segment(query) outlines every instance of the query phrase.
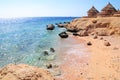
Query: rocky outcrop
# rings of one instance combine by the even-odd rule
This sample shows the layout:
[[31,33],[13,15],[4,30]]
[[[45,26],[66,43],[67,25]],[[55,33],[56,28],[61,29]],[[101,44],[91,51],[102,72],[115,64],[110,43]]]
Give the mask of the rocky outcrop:
[[49,24],[48,26],[47,24],[47,30],[54,30],[55,26],[53,24]]
[[107,41],[105,41],[104,44],[106,46],[111,46],[111,44]]
[[48,71],[37,67],[31,66],[24,64],[17,64],[19,65],[9,64],[11,65],[7,65],[7,66],[0,69],[0,80],[54,80],[51,74],[50,75],[50,71],[49,73]]
[[63,32],[58,35],[62,38],[67,38],[68,36],[69,35],[65,32]]
[[78,32],[78,35],[81,36],[88,36],[88,32],[86,30],[82,30]]
[[101,17],[103,18],[99,17],[97,18],[79,18],[75,19],[71,22],[70,23],[66,28],[67,30],[73,32],[77,32],[82,36],[84,36],[84,32],[86,37],[86,34],[91,35],[89,34],[93,34],[93,33],[98,35],[101,36],[116,35],[120,35],[120,17]]
[[66,27],[67,31],[72,32],[78,32],[79,30],[77,27],[72,25],[73,24],[68,24]]

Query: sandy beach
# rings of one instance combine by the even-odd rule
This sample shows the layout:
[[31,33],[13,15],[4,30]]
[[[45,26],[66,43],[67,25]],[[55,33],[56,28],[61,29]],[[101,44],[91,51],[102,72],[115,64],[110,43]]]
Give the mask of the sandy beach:
[[[120,43],[119,45],[120,39],[120,23],[119,21],[120,17],[98,17],[96,18],[80,18],[74,19],[71,23],[66,26],[67,30],[72,32],[73,35],[75,35],[75,37],[73,37],[78,43],[76,44],[83,44],[83,46],[82,48],[85,48],[85,51],[83,51],[84,56],[78,55],[82,51],[81,48],[82,47],[77,46],[77,51],[75,48],[74,50],[74,45],[68,50],[70,51],[72,50],[71,48],[73,48],[73,53],[67,57],[68,56],[64,56],[63,59],[64,61],[64,58],[67,58],[66,62],[65,60],[62,66],[61,64],[61,68],[62,70],[64,75],[62,75],[62,80],[120,80],[120,53],[119,55],[120,49]],[[65,55],[68,53],[66,52],[64,55]],[[64,73],[68,73],[66,74],[64,74]],[[67,52],[70,53],[72,52]]]
[[[120,40],[120,37],[118,36],[107,36],[102,38],[104,39],[102,40],[101,41],[99,36],[98,39],[94,39],[91,37],[83,38],[86,39],[87,42],[89,38],[89,41],[91,41],[93,45],[87,48],[91,51],[89,52],[91,52],[89,65],[88,68],[88,72],[87,79],[90,80],[120,80],[120,75],[119,77],[120,73],[120,53],[119,55],[120,49],[119,50],[120,46],[119,44]],[[106,40],[110,42],[111,44],[111,46],[107,47],[108,46],[104,46],[104,40]]]
[[[87,49],[85,43],[84,45],[85,40],[81,39],[77,38],[79,37],[75,37],[71,35],[70,36],[68,39],[64,40],[64,42],[69,42],[65,45],[70,44],[71,46],[68,45],[69,46],[64,47],[65,50],[59,54],[59,58],[60,57],[62,62],[59,66],[59,70],[61,71],[61,75],[57,76],[56,75],[56,80],[77,80],[81,79],[79,78],[84,79],[84,76],[82,76],[87,74],[87,67],[88,69],[87,65],[88,67],[89,54],[87,50],[85,49]],[[64,45],[60,47],[62,48],[60,49],[64,50],[62,49]]]
[[[63,62],[65,62],[60,65],[60,69],[62,74],[59,76],[58,76],[56,80],[120,80],[120,53],[119,55],[120,49],[120,45],[118,44],[120,40],[120,37],[116,36],[107,36],[103,37],[103,40],[100,40],[101,36],[100,35],[97,39],[93,39],[93,36],[90,36],[86,37],[72,37],[77,40],[78,44],[83,44],[85,48],[86,46],[86,51],[83,51],[82,55],[82,56],[77,54],[82,54],[79,52],[82,51],[77,45],[76,49],[75,47],[71,47],[74,48],[75,48],[72,52],[64,53],[60,54],[63,55]],[[105,40],[109,41],[111,44],[111,46],[105,46],[104,43]],[[92,45],[91,46],[87,46],[87,42],[90,41],[91,41]],[[74,52],[77,50],[79,50],[78,53]],[[72,49],[68,50],[71,51],[71,50]]]
[[55,0],[51,1],[47,0],[10,0],[12,1],[6,0],[0,0],[1,7],[0,20],[0,80],[120,80],[120,8],[119,3],[120,5],[120,0],[92,0],[94,1],[86,0]]

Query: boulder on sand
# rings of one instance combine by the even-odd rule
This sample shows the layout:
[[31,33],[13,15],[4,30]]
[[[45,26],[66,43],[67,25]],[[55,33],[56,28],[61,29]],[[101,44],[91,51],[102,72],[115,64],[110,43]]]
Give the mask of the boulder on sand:
[[90,46],[93,44],[89,41],[88,43],[87,41],[87,45]]
[[106,46],[111,46],[111,44],[107,41],[105,41],[104,44]]
[[54,30],[55,26],[53,24],[49,24],[48,26],[47,24],[47,30]]
[[65,32],[63,32],[58,35],[62,38],[67,38],[68,36],[69,35]]

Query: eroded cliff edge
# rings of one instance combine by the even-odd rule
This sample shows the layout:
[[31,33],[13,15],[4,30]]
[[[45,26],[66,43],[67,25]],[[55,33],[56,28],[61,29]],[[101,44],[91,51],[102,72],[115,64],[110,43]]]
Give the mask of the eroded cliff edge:
[[88,35],[91,34],[97,34],[101,36],[112,35],[120,35],[120,17],[100,17],[96,18],[77,18],[70,22],[71,23],[66,26],[67,30],[79,31],[77,33],[81,36],[87,35],[88,33]]

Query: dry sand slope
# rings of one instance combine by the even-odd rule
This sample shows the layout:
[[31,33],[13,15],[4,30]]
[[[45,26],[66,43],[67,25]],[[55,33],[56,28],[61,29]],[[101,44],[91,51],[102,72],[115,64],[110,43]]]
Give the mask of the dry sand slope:
[[[120,80],[120,46],[119,41],[120,43],[120,37],[112,36],[103,37],[103,40],[102,40],[100,40],[100,36],[98,39],[93,39],[93,38],[89,36],[90,37],[83,38],[87,41],[91,41],[92,45],[93,46],[88,46],[88,48],[90,51],[91,52],[89,65],[88,68],[88,73],[86,77],[86,80]],[[105,42],[104,39],[105,40],[109,41],[111,45],[112,46],[105,46],[104,43]]]

